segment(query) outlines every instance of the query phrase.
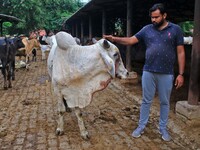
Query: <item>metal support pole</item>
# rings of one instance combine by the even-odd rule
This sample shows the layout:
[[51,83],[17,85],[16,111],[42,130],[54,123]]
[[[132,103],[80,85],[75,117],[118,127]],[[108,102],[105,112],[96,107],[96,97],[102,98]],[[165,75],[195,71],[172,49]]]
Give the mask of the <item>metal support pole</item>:
[[106,14],[105,10],[103,10],[102,15],[102,37],[106,32]]

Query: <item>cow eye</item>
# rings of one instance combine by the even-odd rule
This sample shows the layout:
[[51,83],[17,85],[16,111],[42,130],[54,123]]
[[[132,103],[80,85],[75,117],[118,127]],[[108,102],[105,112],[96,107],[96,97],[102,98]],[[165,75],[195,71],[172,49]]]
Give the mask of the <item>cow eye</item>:
[[112,56],[117,57],[118,55],[118,53],[116,53]]

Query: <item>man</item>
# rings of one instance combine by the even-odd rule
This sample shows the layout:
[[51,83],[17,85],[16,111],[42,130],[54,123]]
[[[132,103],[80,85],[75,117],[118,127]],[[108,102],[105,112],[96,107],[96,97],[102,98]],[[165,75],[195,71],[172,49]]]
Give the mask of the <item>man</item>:
[[167,127],[168,117],[170,108],[170,98],[171,92],[173,85],[174,75],[174,65],[176,58],[176,53],[178,58],[179,73],[175,80],[175,85],[177,89],[183,85],[184,81],[184,77],[185,57],[185,53],[183,43],[183,36],[180,27],[166,20],[167,14],[165,10],[164,5],[159,3],[152,6],[153,7],[149,10],[149,14],[151,18],[152,24],[147,25],[141,29],[138,33],[131,37],[115,37],[111,35],[104,35],[104,38],[117,43],[127,45],[132,45],[141,41],[144,41],[146,48],[145,64],[143,68],[142,81],[143,98],[140,110],[140,117],[138,127],[133,131],[132,136],[136,138],[140,137],[144,130],[149,118],[150,108],[153,99],[156,91],[157,90],[159,96],[160,104],[160,112],[159,127],[159,131],[162,136],[162,139],[166,141],[170,141],[171,137],[167,131]]

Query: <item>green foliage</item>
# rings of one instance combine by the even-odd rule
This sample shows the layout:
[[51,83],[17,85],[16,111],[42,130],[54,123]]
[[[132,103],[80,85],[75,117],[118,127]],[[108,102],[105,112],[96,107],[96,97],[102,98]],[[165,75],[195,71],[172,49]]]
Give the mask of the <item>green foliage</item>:
[[82,6],[82,3],[78,0],[1,0],[0,5],[0,7],[1,13],[14,16],[24,21],[14,25],[12,28],[7,28],[8,32],[11,34],[17,33],[21,34],[22,33],[27,34],[29,31],[44,28],[50,30],[60,30],[64,21],[72,15],[78,9]]
[[12,27],[12,23],[8,22],[3,22],[3,31],[4,35],[8,35],[9,34],[8,29]]
[[12,23],[8,22],[3,22],[3,27],[7,28],[12,26]]
[[185,35],[183,36],[192,36],[193,34],[194,26],[194,22],[192,21],[187,21],[179,23],[180,26]]
[[115,27],[116,35],[119,36],[123,36],[124,35],[123,26],[124,25],[122,20],[119,18],[118,17],[115,23]]

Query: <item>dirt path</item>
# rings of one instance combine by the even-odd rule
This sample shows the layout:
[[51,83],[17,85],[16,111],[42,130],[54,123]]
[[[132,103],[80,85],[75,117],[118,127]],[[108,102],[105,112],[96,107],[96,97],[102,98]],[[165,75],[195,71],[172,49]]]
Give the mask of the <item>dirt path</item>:
[[[32,62],[29,71],[22,69],[18,69],[16,72],[16,81],[13,82],[13,88],[3,91],[2,76],[0,73],[0,82],[1,86],[0,91],[0,150],[72,150],[82,150],[86,149],[93,150],[152,150],[174,150],[185,149],[183,150],[197,149],[199,145],[195,143],[194,137],[185,135],[185,132],[179,131],[187,126],[175,116],[173,110],[171,111],[170,118],[170,132],[173,138],[172,142],[166,142],[162,141],[157,129],[159,113],[158,112],[158,101],[155,100],[149,122],[144,134],[141,138],[135,139],[130,136],[133,130],[137,125],[139,114],[139,104],[141,101],[141,86],[140,82],[131,83],[127,83],[117,80],[113,80],[106,89],[95,94],[92,103],[87,108],[83,109],[83,115],[85,123],[91,137],[89,141],[85,141],[81,138],[76,118],[74,113],[66,113],[64,117],[65,124],[64,129],[64,136],[55,136],[57,112],[56,106],[57,102],[53,100],[50,85],[48,78],[46,66],[46,62],[41,60],[40,54],[37,62]],[[198,136],[200,131],[200,130],[197,130]],[[175,124],[174,122],[179,122],[179,124]]]

